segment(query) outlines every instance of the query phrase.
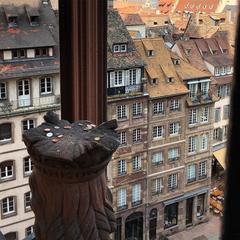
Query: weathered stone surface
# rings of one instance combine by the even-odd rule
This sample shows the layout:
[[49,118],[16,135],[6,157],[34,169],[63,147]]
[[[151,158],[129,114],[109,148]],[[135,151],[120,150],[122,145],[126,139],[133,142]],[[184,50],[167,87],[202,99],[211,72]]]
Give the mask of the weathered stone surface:
[[117,124],[115,120],[104,123],[97,127],[88,121],[81,121],[70,124],[67,120],[59,120],[57,115],[49,111],[44,118],[46,122],[34,129],[31,129],[24,133],[23,138],[34,165],[33,173],[30,177],[30,185],[32,193],[32,208],[35,214],[35,229],[36,239],[41,240],[58,240],[62,239],[69,240],[85,240],[110,239],[109,234],[114,231],[115,221],[113,210],[111,206],[111,193],[106,184],[105,169],[113,153],[119,145],[118,136],[116,132]]

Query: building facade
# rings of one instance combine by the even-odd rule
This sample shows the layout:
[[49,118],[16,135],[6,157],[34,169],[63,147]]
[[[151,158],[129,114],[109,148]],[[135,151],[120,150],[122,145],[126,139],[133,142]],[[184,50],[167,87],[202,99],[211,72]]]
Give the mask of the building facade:
[[214,119],[215,121],[214,125],[213,140],[213,150],[214,152],[226,146],[228,123],[229,118],[230,114],[230,100],[232,79],[233,69],[233,57],[231,53],[231,48],[225,35],[218,33],[215,37],[203,39],[193,39],[177,41],[172,50],[180,56],[189,62],[195,67],[199,69],[207,72],[211,74],[211,88],[212,94],[217,97],[217,101],[215,101]]
[[[108,167],[108,175],[109,185],[112,191],[113,195],[114,210],[116,211],[116,215],[118,227],[114,237],[116,239],[122,239],[131,237],[133,232],[139,230],[141,236],[145,230],[142,212],[144,212],[145,206],[147,200],[146,189],[147,159],[147,134],[148,136],[147,124],[148,112],[147,114],[148,95],[146,94],[143,80],[144,64],[136,50],[133,42],[120,16],[117,11],[111,10],[108,14],[108,94],[108,119],[118,119],[118,127],[119,139],[121,144],[114,156]],[[136,216],[140,222],[141,228],[139,229],[135,222]],[[126,223],[126,229],[120,226]]]
[[6,239],[22,239],[33,231],[34,215],[30,206],[31,193],[28,183],[28,176],[32,173],[33,166],[21,137],[23,132],[40,124],[46,111],[51,110],[59,112],[60,108],[60,91],[58,45],[58,22],[50,4],[41,4],[38,6],[21,5],[16,7],[13,5],[0,5],[0,21],[2,25],[0,32],[0,118],[0,210],[0,228]]
[[[181,60],[176,55],[172,56],[166,47],[162,38],[138,39],[132,40],[117,11],[112,9],[109,13],[108,26],[108,119],[116,118],[118,122],[119,139],[121,144],[108,167],[108,182],[113,194],[113,204],[117,220],[117,229],[113,238],[117,240],[136,238],[142,240],[159,238],[161,234],[168,235],[184,229],[188,226],[197,224],[208,220],[208,199],[210,187],[211,167],[211,149],[213,102],[208,92],[211,74],[202,72],[184,62],[180,66]],[[199,87],[198,91],[203,93],[201,102],[188,105],[191,96],[191,84],[197,81]],[[190,111],[194,112],[197,107],[199,123],[195,126],[189,125]],[[198,138],[199,143],[195,152],[194,137]],[[193,79],[187,77],[195,70]],[[181,78],[179,72],[183,73]]]

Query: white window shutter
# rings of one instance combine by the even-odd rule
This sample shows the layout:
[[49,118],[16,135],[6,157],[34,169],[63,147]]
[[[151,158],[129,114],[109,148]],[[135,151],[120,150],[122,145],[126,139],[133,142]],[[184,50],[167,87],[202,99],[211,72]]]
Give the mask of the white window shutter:
[[129,71],[131,70],[125,70],[124,73],[125,71],[124,77],[125,75],[124,81],[125,79],[124,84],[126,86],[128,86],[130,83],[130,78],[129,80],[130,76],[130,75]]
[[136,84],[141,84],[141,69],[139,68],[137,69],[136,70]]
[[115,76],[115,72],[110,72],[110,88],[115,86],[115,82],[114,84],[115,78],[114,80]]

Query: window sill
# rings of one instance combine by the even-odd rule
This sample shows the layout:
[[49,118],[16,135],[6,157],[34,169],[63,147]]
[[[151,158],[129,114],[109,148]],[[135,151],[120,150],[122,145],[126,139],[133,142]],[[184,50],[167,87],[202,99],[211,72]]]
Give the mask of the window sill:
[[125,205],[117,207],[117,211],[122,211],[127,209],[128,207],[128,205]]
[[142,141],[140,140],[138,141],[135,142],[135,140],[132,144],[134,145],[142,143]]
[[152,162],[153,167],[154,166],[157,167],[163,165],[163,161],[161,162],[154,163]]
[[50,93],[40,93],[40,97],[45,97],[54,96],[54,93],[52,92]]
[[160,191],[158,192],[152,192],[152,196],[156,196],[162,194],[164,192]]
[[199,123],[195,123],[193,124],[188,124],[189,129],[190,128],[194,128],[199,126]]
[[133,169],[133,173],[137,173],[143,170],[141,169],[143,168],[138,168],[140,169]]
[[156,141],[163,140],[165,138],[163,137],[156,137],[152,139],[152,141]]
[[132,207],[134,207],[142,204],[142,200],[138,200],[140,201],[132,202]]
[[125,173],[118,173],[117,177],[122,177],[127,175],[127,172],[123,172]]
[[0,145],[11,144],[15,142],[11,139],[7,139],[9,140],[0,140]]
[[129,119],[126,117],[124,118],[122,118],[118,119],[117,117],[117,121],[119,122],[123,122]]
[[168,192],[175,192],[178,188],[179,187],[176,187],[172,188],[169,189],[168,187]]
[[25,213],[31,212],[32,211],[31,207],[25,207]]
[[203,180],[207,180],[207,175],[202,175],[204,176],[199,176],[198,179],[199,181]]
[[25,178],[29,177],[32,173],[32,172],[27,173],[23,172],[25,173],[23,174]]
[[168,159],[169,164],[174,163],[179,160],[180,160],[180,157],[174,157],[176,158]]
[[170,109],[170,111],[168,112],[173,113],[180,112],[180,109]]
[[127,144],[122,144],[118,147],[121,148],[127,147]]
[[180,136],[180,133],[176,133],[172,134],[169,134],[169,137],[172,138]]
[[203,150],[199,150],[200,155],[202,153],[209,152],[209,149],[205,149]]
[[137,115],[133,115],[132,119],[133,118],[134,119],[138,119],[143,117],[143,115],[141,114]]
[[193,179],[188,179],[187,181],[187,185],[190,185],[196,182],[196,178],[191,178]]
[[193,156],[197,154],[197,151],[193,152],[188,152],[187,155],[189,156]]
[[179,224],[174,224],[176,225],[166,226],[164,224],[164,229],[171,230],[179,226],[177,225]]
[[17,215],[17,212],[11,212],[13,213],[3,214],[1,215],[2,219],[6,219]]
[[165,112],[161,112],[157,113],[153,113],[153,115],[151,116],[156,117],[165,115]]
[[16,177],[14,176],[10,176],[12,177],[0,178],[0,183],[3,183],[16,180]]

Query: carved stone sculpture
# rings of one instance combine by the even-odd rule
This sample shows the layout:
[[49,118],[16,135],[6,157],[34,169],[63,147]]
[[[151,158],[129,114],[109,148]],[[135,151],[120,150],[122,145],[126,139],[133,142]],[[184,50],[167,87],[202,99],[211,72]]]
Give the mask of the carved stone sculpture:
[[105,173],[107,165],[119,145],[118,136],[115,130],[117,127],[116,119],[102,124],[97,127],[93,124],[87,121],[81,121],[70,124],[67,120],[59,120],[58,116],[52,112],[48,112],[44,118],[45,122],[38,127],[27,131],[23,135],[23,140],[34,164],[34,168],[29,180],[32,196],[31,207],[35,214],[35,234],[37,240],[105,240],[110,239],[110,233],[114,232],[115,224],[114,212],[111,206],[112,198],[110,190],[106,187],[106,178]]

